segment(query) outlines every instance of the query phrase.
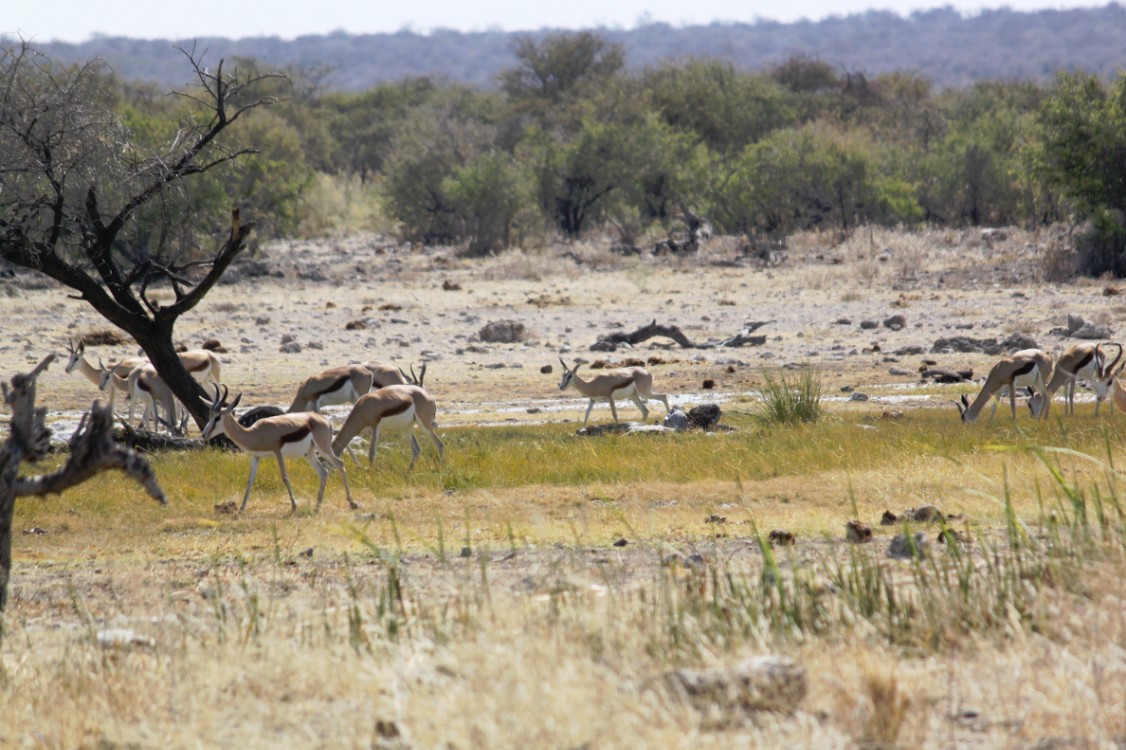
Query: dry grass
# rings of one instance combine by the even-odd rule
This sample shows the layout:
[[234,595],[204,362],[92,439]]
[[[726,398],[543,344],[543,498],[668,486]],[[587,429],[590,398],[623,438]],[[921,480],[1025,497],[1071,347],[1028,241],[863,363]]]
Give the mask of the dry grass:
[[[1023,423],[1030,435],[1003,426],[972,431],[925,413],[916,421],[860,430],[864,417],[832,417],[819,431],[785,428],[681,441],[679,469],[658,446],[631,438],[592,441],[549,427],[447,431],[450,453],[441,467],[429,455],[407,476],[402,444],[381,453],[379,471],[351,470],[362,511],[346,511],[337,478],[319,516],[305,506],[316,485],[311,470],[293,468],[303,510],[292,518],[276,470],[265,465],[245,517],[217,516],[211,505],[240,495],[248,463],[238,454],[183,454],[156,458],[173,506],[158,509],[118,477],[106,477],[61,499],[20,504],[16,528],[46,531],[18,535],[12,605],[0,651],[0,744],[70,747],[127,746],[372,747],[396,734],[409,747],[777,747],[868,747],[1025,746],[1051,737],[1098,746],[1126,735],[1126,625],[1120,615],[1126,591],[1118,476],[1097,460],[1067,453],[1046,454],[1060,481],[1033,452],[990,450],[993,445],[1064,443],[1094,456],[1122,442],[1122,426],[1086,416],[1067,428]],[[658,676],[679,664],[719,665],[765,650],[791,654],[810,670],[810,695],[795,715],[715,728],[660,688]],[[858,548],[842,544],[843,520],[926,503],[965,514],[976,545],[956,556],[936,547],[932,564],[892,563],[881,556],[892,530],[877,528],[877,542]],[[794,530],[800,543],[764,559],[754,533],[774,528]],[[110,627],[133,628],[154,645],[105,649],[95,634]],[[1045,545],[1011,547],[1009,517],[1019,517]],[[858,582],[889,589],[869,601]],[[644,464],[656,479],[637,476],[629,461]]]
[[[165,747],[716,747],[1116,747],[1126,738],[1126,596],[1121,481],[1126,429],[1120,415],[1095,420],[1088,402],[1067,422],[961,425],[950,402],[964,389],[890,382],[885,355],[901,345],[929,343],[967,319],[976,338],[1021,329],[1042,337],[1071,309],[1090,319],[1115,301],[1090,284],[1045,288],[1013,276],[1033,263],[1022,248],[1042,240],[1016,234],[1000,249],[957,231],[902,235],[876,230],[845,239],[816,234],[791,240],[784,266],[731,268],[728,244],[697,259],[627,260],[596,241],[467,261],[450,251],[385,250],[374,240],[272,248],[266,255],[291,277],[217,289],[178,332],[187,342],[215,337],[246,350],[225,355],[224,374],[248,405],[286,401],[305,370],[352,359],[428,360],[448,451],[440,465],[430,445],[410,475],[403,437],[389,435],[374,472],[347,464],[361,511],[347,511],[339,478],[333,475],[321,514],[309,512],[317,480],[304,464],[290,468],[301,509],[292,517],[276,467],[264,462],[246,515],[221,515],[214,505],[241,499],[249,462],[240,454],[169,454],[154,459],[173,505],[157,508],[120,477],[108,476],[64,497],[19,504],[12,597],[0,657],[0,747],[146,748]],[[700,338],[732,334],[747,320],[772,320],[766,347],[726,352],[657,351],[656,384],[679,399],[714,377],[735,433],[711,436],[578,438],[573,433],[586,402],[560,398],[557,375],[538,372],[558,356],[581,356],[599,333],[645,324],[656,317]],[[723,666],[766,651],[791,655],[809,670],[809,696],[794,714],[716,727],[659,686],[673,666]],[[762,367],[812,360],[830,395],[862,384],[872,403],[829,403],[829,417],[815,426],[767,427],[754,419]],[[56,289],[0,299],[7,340],[0,348],[4,372],[13,373],[94,320]],[[966,551],[933,544],[926,562],[892,561],[883,554],[899,527],[878,527],[879,515],[929,503],[965,517],[952,525],[975,539]],[[543,341],[467,350],[469,336],[499,317],[534,327]],[[293,279],[291,261],[332,272],[334,263],[375,266],[393,282],[374,284],[374,275],[329,285]],[[44,375],[43,399],[51,407],[88,405],[90,385],[56,368]],[[153,645],[104,649],[95,636],[109,626],[133,629]],[[909,316],[906,330],[859,332],[859,320],[880,320],[894,310]],[[859,349],[877,341],[884,351],[837,360],[808,354],[833,344]],[[843,524],[854,517],[873,525],[871,545],[845,545]],[[292,358],[276,351],[285,332],[326,346]],[[758,541],[775,528],[794,532],[797,545],[771,550]],[[984,357],[941,358],[941,365],[984,367]],[[373,317],[368,330],[344,331],[346,322]]]

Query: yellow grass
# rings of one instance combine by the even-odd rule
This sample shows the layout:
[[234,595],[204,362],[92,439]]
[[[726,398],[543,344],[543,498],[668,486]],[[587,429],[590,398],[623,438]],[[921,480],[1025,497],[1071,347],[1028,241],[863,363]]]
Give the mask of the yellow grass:
[[[240,499],[248,463],[244,455],[213,452],[166,455],[153,459],[173,503],[160,509],[117,476],[106,476],[62,498],[20,502],[16,521],[18,534],[11,607],[0,652],[0,745],[58,747],[395,747],[628,747],[869,747],[1026,746],[1051,736],[1098,745],[1126,734],[1126,635],[1122,556],[1076,546],[1091,560],[1073,561],[1091,580],[1039,586],[1033,610],[967,633],[954,628],[936,643],[919,631],[896,645],[879,623],[837,621],[820,635],[768,628],[722,636],[708,601],[744,601],[720,585],[699,602],[687,557],[698,553],[717,574],[755,585],[762,565],[752,529],[788,528],[798,534],[799,546],[775,550],[781,570],[824,579],[851,551],[842,542],[844,521],[856,515],[875,526],[879,513],[929,503],[966,516],[980,557],[1006,550],[1004,498],[1035,529],[1043,506],[1067,511],[1066,497],[1036,454],[997,446],[1071,445],[1089,455],[1048,454],[1069,481],[1110,494],[1119,481],[1104,465],[1106,445],[1122,445],[1119,422],[1082,417],[1069,424],[1002,423],[967,430],[948,414],[922,411],[902,421],[836,415],[819,428],[762,428],[747,417],[738,433],[710,436],[580,438],[555,426],[447,431],[447,462],[428,453],[408,476],[401,441],[380,452],[377,471],[348,466],[362,510],[348,511],[335,475],[320,515],[308,512],[317,482],[308,467],[292,467],[301,510],[293,517],[275,468],[264,463],[246,515],[218,515],[215,503]],[[659,675],[676,664],[724,664],[764,650],[791,654],[810,671],[810,695],[797,713],[714,730],[659,687]],[[96,646],[96,633],[111,627],[132,628],[155,645],[110,649]],[[911,565],[881,559],[891,529],[877,528],[870,563],[906,582]],[[652,481],[637,476],[637,463],[658,475]]]

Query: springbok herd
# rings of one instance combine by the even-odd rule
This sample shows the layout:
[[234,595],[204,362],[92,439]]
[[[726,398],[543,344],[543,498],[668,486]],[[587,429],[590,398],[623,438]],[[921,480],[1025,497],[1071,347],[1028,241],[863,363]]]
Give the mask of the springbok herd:
[[[181,362],[200,384],[213,391],[209,418],[200,436],[205,441],[222,434],[251,455],[250,475],[239,512],[246,508],[262,457],[275,456],[294,511],[297,504],[283,459],[302,455],[321,478],[315,509],[321,506],[330,467],[341,471],[349,506],[358,507],[352,498],[342,456],[347,450],[358,464],[349,442],[370,429],[369,467],[374,465],[375,452],[382,429],[409,430],[412,469],[422,451],[412,429],[416,425],[429,435],[442,458],[445,446],[436,432],[436,401],[423,385],[425,364],[419,374],[379,361],[333,367],[307,378],[299,387],[286,413],[274,408],[255,421],[234,416],[242,394],[228,401],[228,389],[220,384],[221,360],[210,350],[181,352]],[[1053,395],[1066,385],[1066,413],[1073,413],[1077,380],[1093,382],[1096,396],[1095,414],[1108,395],[1126,412],[1126,392],[1116,377],[1125,366],[1121,344],[1109,343],[1076,343],[1055,359],[1040,349],[1021,350],[993,364],[984,385],[972,404],[965,394],[958,405],[963,422],[974,422],[986,405],[992,401],[991,421],[1002,396],[1008,395],[1015,420],[1017,391],[1023,389],[1034,418],[1047,418]],[[69,345],[68,373],[77,371],[108,394],[111,405],[117,393],[129,402],[128,422],[138,402],[143,406],[142,425],[150,430],[162,425],[178,436],[185,433],[188,417],[146,358],[127,357],[109,367],[86,360],[83,343]],[[652,391],[652,375],[641,366],[608,370],[585,381],[578,373],[580,362],[570,367],[560,358],[563,370],[560,391],[572,387],[589,400],[582,425],[585,430],[595,401],[608,401],[615,423],[619,422],[615,401],[629,398],[641,410],[642,420],[648,419],[647,399],[660,400],[670,410],[668,395]],[[324,405],[352,403],[353,407],[335,437],[330,420],[319,412]],[[1107,347],[1118,350],[1111,360]]]
[[[284,458],[303,456],[318,474],[320,482],[315,510],[321,507],[330,467],[341,471],[349,506],[359,508],[352,497],[342,456],[345,450],[358,462],[349,445],[354,437],[370,429],[369,467],[372,465],[382,429],[409,430],[412,469],[422,451],[412,429],[416,424],[430,436],[442,458],[445,446],[436,432],[436,402],[423,385],[427,365],[416,375],[412,366],[408,375],[396,365],[375,361],[329,368],[303,381],[287,411],[273,410],[252,422],[234,415],[243,395],[228,400],[229,390],[220,383],[221,361],[212,351],[200,350],[180,353],[181,362],[202,386],[213,390],[209,418],[200,435],[204,441],[223,434],[251,456],[250,474],[239,512],[245,511],[261,458],[275,456],[294,511],[297,506]],[[106,393],[111,404],[118,393],[130,403],[126,420],[132,423],[135,405],[143,405],[141,423],[147,430],[163,425],[175,436],[184,435],[189,417],[146,358],[128,357],[108,367],[100,362],[95,366],[86,359],[84,345],[70,343],[66,373],[77,371]],[[652,375],[641,366],[611,370],[584,381],[578,374],[579,363],[570,368],[560,359],[564,372],[559,389],[572,387],[589,400],[583,425],[585,429],[594,401],[608,400],[616,423],[618,418],[614,401],[629,398],[640,408],[644,420],[649,416],[644,399],[660,399],[669,411],[668,396],[652,392]],[[334,438],[331,421],[319,412],[322,406],[351,403],[353,407]]]

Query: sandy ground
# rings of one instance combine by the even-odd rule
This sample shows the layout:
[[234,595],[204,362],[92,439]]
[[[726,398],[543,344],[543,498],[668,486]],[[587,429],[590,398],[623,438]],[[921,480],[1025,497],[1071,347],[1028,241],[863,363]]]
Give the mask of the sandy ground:
[[[996,357],[978,353],[930,353],[942,337],[1002,338],[1020,332],[1054,353],[1073,342],[1060,334],[1069,313],[1111,326],[1126,309],[1110,281],[1082,280],[1067,284],[1043,283],[1044,256],[1060,239],[1056,233],[1005,232],[998,237],[953,230],[918,234],[866,231],[839,245],[830,236],[808,235],[792,240],[775,267],[741,256],[734,238],[715,238],[693,259],[621,257],[592,242],[465,260],[449,249],[408,250],[377,236],[273,244],[236,265],[229,284],[220,285],[177,327],[178,341],[194,349],[210,338],[223,344],[223,379],[233,392],[244,391],[243,405],[288,404],[300,381],[326,367],[376,358],[408,367],[429,363],[426,384],[439,401],[441,424],[580,418],[585,402],[573,391],[560,394],[558,357],[615,363],[632,357],[650,361],[656,387],[681,405],[752,394],[764,368],[817,367],[829,396],[844,406],[850,386],[869,393],[872,401],[854,408],[946,407],[967,385],[920,387],[916,373],[926,361],[983,375]],[[0,373],[26,370],[49,350],[65,356],[41,379],[41,401],[60,411],[84,409],[97,393],[86,379],[63,373],[67,340],[109,326],[88,305],[34,279],[19,277],[0,282]],[[633,330],[652,321],[680,327],[693,341],[717,341],[736,334],[750,321],[770,321],[756,332],[768,337],[760,347],[687,349],[661,337],[609,355],[588,350],[602,333]],[[480,342],[478,333],[487,323],[514,320],[526,327],[526,339],[512,344]],[[89,359],[109,361],[136,352],[135,346],[89,347]],[[896,331],[882,325],[891,315],[904,315],[906,327]],[[635,420],[638,412],[627,403],[622,416]],[[280,351],[292,339],[301,351]]]

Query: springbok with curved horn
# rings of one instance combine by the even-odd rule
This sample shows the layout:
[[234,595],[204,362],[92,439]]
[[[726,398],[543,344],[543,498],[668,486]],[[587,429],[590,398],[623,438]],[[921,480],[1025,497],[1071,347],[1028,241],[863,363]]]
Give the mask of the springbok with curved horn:
[[345,403],[354,403],[363,395],[372,390],[373,380],[372,372],[362,365],[353,364],[330,368],[306,379],[299,388],[294,400],[287,411],[291,413],[309,411],[318,412],[322,406]]
[[[85,342],[79,341],[76,346],[73,341],[67,341],[69,359],[65,369],[65,373],[71,373],[77,368],[79,373],[102,390],[105,389],[102,374],[102,366],[96,367],[85,358]],[[128,386],[127,378],[132,369],[149,361],[143,357],[125,357],[108,368],[122,380],[112,380],[115,390],[122,392],[128,398]]]
[[[974,422],[988,401],[993,400],[993,409],[990,416],[990,423],[995,416],[1000,395],[1007,389],[1010,400],[1013,418],[1016,419],[1016,394],[1018,389],[1026,387],[1032,389],[1034,399],[1037,394],[1043,394],[1052,372],[1052,357],[1038,348],[1019,351],[998,361],[990,370],[983,388],[971,405],[965,393],[962,395],[958,407],[963,422]],[[1046,419],[1048,410],[1046,407],[1037,417]]]
[[1062,353],[1056,361],[1052,377],[1046,387],[1046,393],[1032,396],[1029,401],[1029,405],[1034,415],[1038,416],[1060,388],[1066,386],[1066,394],[1067,404],[1065,413],[1074,414],[1074,398],[1078,379],[1082,378],[1093,381],[1096,395],[1095,415],[1098,415],[1101,404],[1109,395],[1116,372],[1116,367],[1123,356],[1123,346],[1116,342],[1107,342],[1112,346],[1118,347],[1117,357],[1108,362],[1108,356],[1103,351],[1104,343],[1095,344],[1086,342],[1074,344]]
[[369,370],[373,378],[373,388],[380,388],[392,385],[408,384],[412,383],[410,377],[399,367],[390,363],[376,360],[363,362],[362,366]]
[[436,402],[428,392],[416,385],[394,385],[374,390],[358,399],[333,442],[333,450],[340,456],[351,440],[366,429],[373,430],[369,450],[369,466],[373,466],[375,454],[382,428],[409,430],[412,457],[408,469],[412,469],[420,454],[421,450],[412,428],[416,424],[429,435],[437,447],[440,459],[444,457],[444,444],[436,432]]
[[201,435],[204,442],[222,433],[251,456],[251,467],[246,490],[239,511],[245,511],[261,458],[275,456],[291,502],[291,511],[296,513],[297,505],[285,464],[285,457],[303,456],[319,475],[320,484],[314,513],[320,510],[329,471],[317,458],[318,454],[342,475],[349,507],[356,510],[359,506],[352,498],[344,464],[332,450],[332,429],[327,417],[313,412],[288,413],[260,419],[249,427],[243,427],[234,416],[234,410],[241,400],[241,393],[228,405],[227,398],[228,390],[224,385],[221,397],[219,387],[215,385],[215,396],[210,408],[210,417]]
[[667,395],[652,392],[652,377],[648,371],[641,367],[629,367],[614,369],[585,380],[578,376],[577,372],[582,363],[577,361],[572,369],[560,357],[563,373],[559,388],[564,391],[571,385],[589,400],[584,418],[583,429],[585,429],[593,406],[596,400],[608,400],[615,423],[619,422],[614,400],[630,398],[642,412],[642,422],[648,418],[648,410],[644,403],[645,399],[655,399],[663,402],[667,412],[670,410]]

